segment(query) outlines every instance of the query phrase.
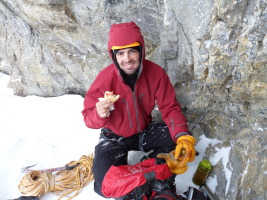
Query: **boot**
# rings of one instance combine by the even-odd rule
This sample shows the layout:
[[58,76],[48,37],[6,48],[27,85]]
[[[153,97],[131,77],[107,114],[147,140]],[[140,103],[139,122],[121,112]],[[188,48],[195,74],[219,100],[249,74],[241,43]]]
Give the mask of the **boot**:
[[151,194],[151,189],[149,183],[145,183],[145,184],[141,186],[136,188],[131,192],[123,197],[122,196],[122,200],[149,200],[149,198],[148,198]]
[[163,180],[165,181],[159,180],[155,180],[151,185],[152,191],[152,195],[150,199],[153,200],[186,200],[183,197],[176,194],[176,189],[174,183],[174,176],[169,179]]

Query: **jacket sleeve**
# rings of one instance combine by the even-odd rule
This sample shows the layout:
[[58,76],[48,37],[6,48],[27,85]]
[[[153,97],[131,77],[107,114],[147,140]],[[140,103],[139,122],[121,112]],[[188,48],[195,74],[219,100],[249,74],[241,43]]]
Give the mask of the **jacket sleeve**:
[[175,91],[166,73],[165,73],[163,69],[162,75],[158,83],[156,94],[157,103],[160,111],[161,112],[163,121],[167,124],[168,127],[171,135],[173,139],[173,141],[176,141],[178,137],[182,135],[189,134],[188,132],[188,128],[186,119],[183,114],[179,104],[176,99],[176,96]]
[[88,128],[97,129],[104,127],[104,126],[107,122],[108,120],[107,118],[105,119],[99,117],[96,111],[96,108],[95,107],[93,108],[84,109],[82,112],[84,119],[84,121],[86,125]]
[[99,116],[96,110],[96,106],[95,106],[98,101],[98,98],[103,97],[105,93],[98,88],[101,88],[98,80],[95,80],[93,84],[91,86],[86,94],[84,101],[84,108],[82,112],[84,120],[85,123],[87,127],[95,129],[98,129],[104,127],[105,125],[109,120],[109,118],[106,118],[104,119],[100,117]]

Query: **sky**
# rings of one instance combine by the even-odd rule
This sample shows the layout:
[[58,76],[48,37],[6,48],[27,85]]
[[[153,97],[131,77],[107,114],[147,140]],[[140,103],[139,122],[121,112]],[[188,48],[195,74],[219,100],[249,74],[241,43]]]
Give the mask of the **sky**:
[[[0,72],[0,181],[0,200],[15,199],[22,195],[19,190],[18,186],[25,173],[20,172],[23,167],[35,164],[37,165],[32,169],[44,169],[57,167],[61,167],[72,161],[78,161],[82,155],[88,155],[94,152],[94,148],[98,141],[100,130],[90,129],[85,126],[81,112],[83,108],[83,97],[76,95],[65,95],[58,97],[51,97],[47,98],[34,96],[20,97],[14,95],[12,89],[8,88],[10,77]],[[193,175],[199,163],[205,156],[205,150],[208,148],[215,148],[215,154],[209,159],[214,167],[220,162],[223,164],[226,181],[226,193],[229,186],[232,171],[227,166],[229,159],[230,147],[220,148],[215,146],[221,142],[220,140],[207,138],[203,133],[200,137],[195,147],[199,154],[194,161],[188,164],[189,168],[187,172],[176,176],[176,183],[177,193],[182,193],[188,190],[188,186],[199,188],[191,182]],[[74,198],[74,200],[101,200],[105,199],[95,193],[93,189],[93,181],[90,184],[84,187],[79,195]],[[143,156],[143,152],[130,152],[128,160],[130,164],[135,164]],[[213,193],[216,191],[217,181],[216,175],[209,177],[206,182]],[[55,200],[59,197],[50,192],[40,197],[41,200]]]

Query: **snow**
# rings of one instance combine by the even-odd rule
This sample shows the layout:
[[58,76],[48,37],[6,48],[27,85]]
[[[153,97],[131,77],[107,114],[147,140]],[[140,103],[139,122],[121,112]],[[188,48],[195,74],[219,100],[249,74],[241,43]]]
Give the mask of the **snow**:
[[[215,150],[218,151],[210,158],[210,162],[211,162],[213,166],[217,164],[221,159],[224,167],[224,171],[225,177],[227,182],[225,190],[225,196],[227,193],[229,188],[231,176],[232,175],[232,171],[233,170],[229,169],[231,167],[228,167],[229,161],[229,154],[231,149],[231,147],[223,147],[220,149],[216,147],[215,146]],[[228,156],[224,156],[227,155],[228,155]]]
[[[21,168],[30,165],[37,164],[33,169],[43,169],[63,166],[73,160],[77,161],[83,155],[87,155],[93,153],[95,145],[98,144],[99,130],[88,129],[84,124],[81,113],[83,106],[83,97],[76,95],[66,95],[58,97],[48,98],[39,97],[35,96],[21,97],[13,95],[13,91],[7,87],[10,77],[0,72],[0,164],[0,199],[12,199],[17,198],[22,195],[18,189],[18,185],[20,181],[25,174],[21,172]],[[216,153],[210,160],[213,165],[215,165],[222,160],[224,169],[228,188],[231,176],[231,169],[228,168],[229,156],[231,148],[227,147],[220,149],[214,146],[222,142],[218,140],[207,138],[202,134],[195,148],[199,154],[192,163],[188,163],[190,169],[185,173],[176,177],[177,190],[178,194],[187,191],[189,186],[198,188],[191,180],[199,162],[204,158],[206,148],[215,147]],[[93,182],[83,188],[80,194],[73,199],[80,200],[92,199],[99,200],[105,199],[96,194],[93,189]],[[130,152],[129,162],[133,164],[144,155],[139,152]],[[207,184],[214,193],[217,185],[217,177],[208,177]],[[54,200],[59,198],[50,192],[42,196],[41,200]]]

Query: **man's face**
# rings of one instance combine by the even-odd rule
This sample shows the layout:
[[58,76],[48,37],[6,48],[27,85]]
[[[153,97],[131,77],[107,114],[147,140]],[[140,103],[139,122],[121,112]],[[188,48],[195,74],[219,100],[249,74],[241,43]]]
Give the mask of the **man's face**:
[[139,67],[140,65],[140,52],[137,50],[130,48],[125,48],[127,49],[122,49],[117,52],[116,54],[116,58],[120,68],[127,74],[130,75],[135,73]]

